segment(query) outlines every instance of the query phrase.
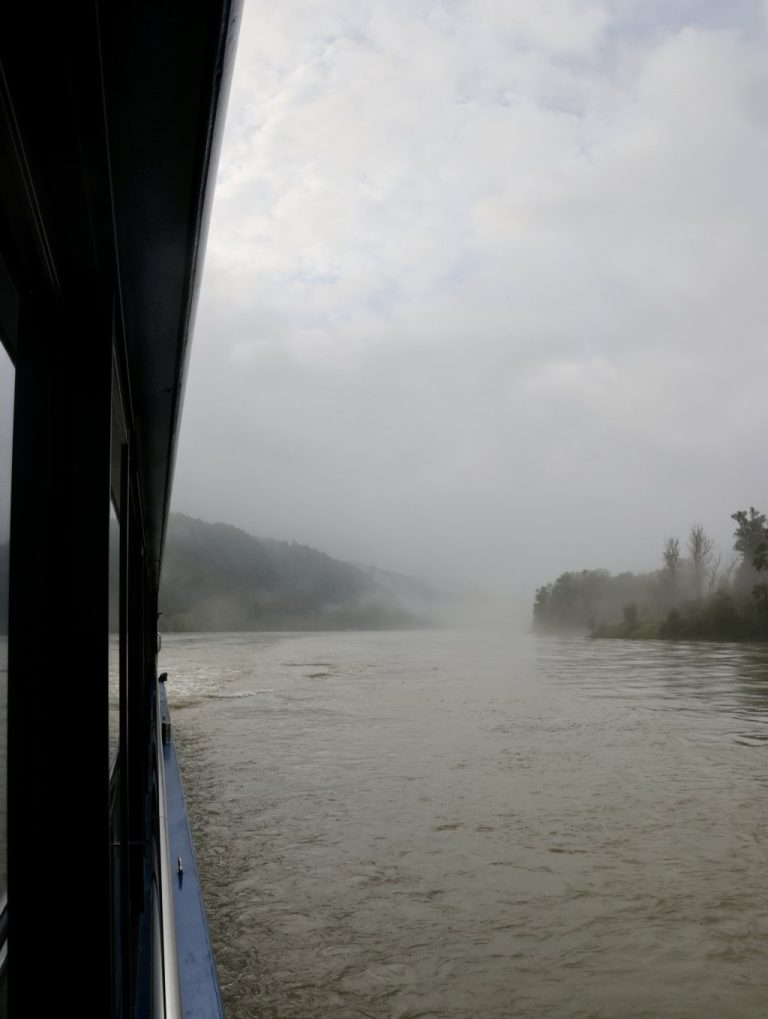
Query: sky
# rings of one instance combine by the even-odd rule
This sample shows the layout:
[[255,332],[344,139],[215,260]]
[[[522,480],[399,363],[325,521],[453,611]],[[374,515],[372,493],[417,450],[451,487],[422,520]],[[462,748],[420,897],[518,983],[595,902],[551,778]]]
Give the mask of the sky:
[[768,276],[768,3],[763,0],[387,0],[283,0],[278,4],[246,0],[229,105],[188,376],[175,483],[174,509],[261,535],[314,545],[333,555],[430,579],[531,596],[536,587],[568,569],[644,570],[659,567],[663,540],[701,521],[728,557],[735,510],[753,505],[768,511],[766,420]]

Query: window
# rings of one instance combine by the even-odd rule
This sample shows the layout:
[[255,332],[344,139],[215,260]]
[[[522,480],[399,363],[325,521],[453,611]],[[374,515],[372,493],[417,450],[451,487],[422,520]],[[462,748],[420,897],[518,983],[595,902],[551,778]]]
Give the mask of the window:
[[119,740],[120,687],[119,681],[120,661],[119,620],[119,587],[120,543],[119,522],[113,503],[110,503],[110,547],[109,564],[110,568],[109,585],[109,733],[110,765],[114,763]]
[[0,911],[5,904],[7,884],[7,842],[6,833],[7,797],[6,753],[7,727],[7,660],[8,604],[11,469],[13,410],[14,368],[4,348],[0,344]]

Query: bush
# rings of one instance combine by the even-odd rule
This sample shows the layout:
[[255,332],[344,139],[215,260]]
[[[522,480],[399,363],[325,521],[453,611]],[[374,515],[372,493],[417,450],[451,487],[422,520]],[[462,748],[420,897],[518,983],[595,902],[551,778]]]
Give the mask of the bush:
[[623,607],[623,619],[624,625],[627,631],[633,630],[637,627],[638,621],[638,607],[636,603],[632,602]]

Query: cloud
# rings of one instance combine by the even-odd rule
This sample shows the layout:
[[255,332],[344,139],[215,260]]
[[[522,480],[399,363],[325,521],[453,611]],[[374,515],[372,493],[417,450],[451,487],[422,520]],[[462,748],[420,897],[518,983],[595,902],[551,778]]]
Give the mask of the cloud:
[[513,4],[487,3],[298,4],[246,7],[197,327],[177,478],[177,506],[264,533],[313,542],[337,554],[414,572],[498,575],[523,588],[572,566],[650,567],[664,536],[701,518],[727,542],[730,511],[762,499],[766,294],[768,75],[765,38],[746,33],[762,7],[736,5],[729,24],[703,6],[697,23],[684,17],[685,4],[668,4],[640,27],[635,5],[566,1]]

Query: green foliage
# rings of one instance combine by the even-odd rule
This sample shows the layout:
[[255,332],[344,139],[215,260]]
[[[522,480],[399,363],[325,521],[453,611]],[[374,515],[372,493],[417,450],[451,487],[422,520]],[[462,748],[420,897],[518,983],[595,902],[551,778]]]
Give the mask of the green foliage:
[[624,606],[622,612],[622,622],[611,624],[603,624],[596,627],[592,630],[591,636],[597,638],[638,640],[639,639],[654,639],[658,636],[659,624],[652,619],[640,620],[638,606],[632,602]]
[[629,625],[623,622],[610,625],[604,624],[595,628],[590,635],[594,638],[607,639],[642,640],[658,639],[659,634],[659,623],[653,620],[644,620],[633,625]]
[[670,639],[679,639],[683,625],[683,621],[680,612],[676,609],[671,609],[666,619],[659,629],[659,637]]
[[744,561],[751,562],[755,555],[760,545],[766,541],[766,529],[768,522],[766,515],[758,512],[754,507],[750,507],[748,511],[740,510],[730,516],[738,524],[734,533],[734,549],[741,554]]
[[594,626],[605,600],[611,596],[607,593],[613,579],[606,570],[585,570],[578,573],[565,572],[554,583],[537,589],[534,605],[534,627],[543,632],[589,629]]
[[752,564],[755,570],[759,572],[768,569],[768,543],[763,541],[756,547],[754,555],[752,559]]
[[638,623],[638,606],[633,602],[624,606],[623,611],[623,617],[624,625],[628,630],[632,630],[636,628]]
[[721,557],[714,555],[714,544],[699,523],[692,526],[688,540],[689,559],[681,559],[678,538],[666,538],[663,549],[663,567],[654,573],[612,575],[603,570],[568,572],[537,591],[534,606],[534,629],[538,632],[578,631],[605,638],[734,641],[768,641],[768,517],[752,508],[731,515],[736,524],[734,548],[741,558],[738,571],[731,582],[735,562],[720,572]]
[[734,549],[741,557],[734,584],[735,591],[746,596],[760,583],[759,573],[768,567],[768,518],[751,506],[748,511],[741,510],[733,514],[731,518],[737,523],[734,533]]
[[608,626],[624,621],[622,606],[634,605],[635,623],[665,597],[658,574],[641,574],[625,573],[614,576],[605,570],[585,570],[580,572],[567,572],[558,577],[556,581],[537,590],[534,605],[534,629],[538,632],[591,632],[602,626]]
[[724,641],[760,641],[768,639],[768,630],[765,613],[760,611],[752,601],[734,598],[729,592],[720,591],[704,603],[688,604],[682,611],[672,610],[659,629],[659,635],[662,639]]

